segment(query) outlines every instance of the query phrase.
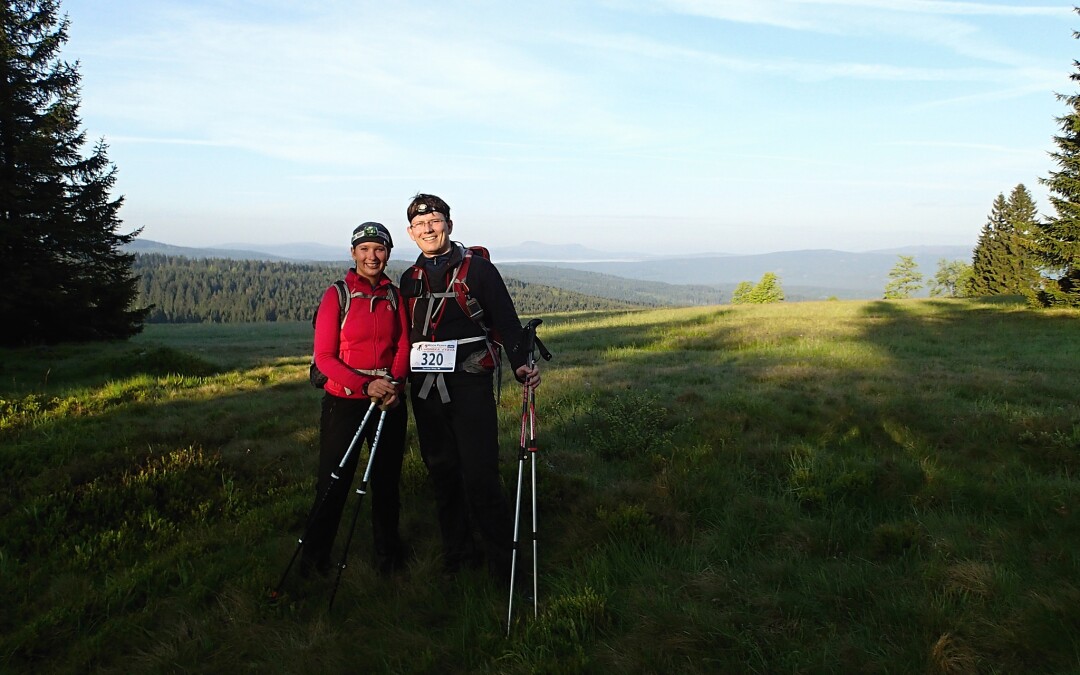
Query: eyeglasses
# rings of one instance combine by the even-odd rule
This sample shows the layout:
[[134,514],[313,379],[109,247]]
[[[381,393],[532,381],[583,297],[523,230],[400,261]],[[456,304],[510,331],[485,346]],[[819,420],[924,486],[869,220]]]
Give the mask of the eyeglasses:
[[409,225],[409,230],[418,229],[426,229],[429,227],[434,229],[441,225],[445,224],[446,220],[440,216],[440,217],[430,219],[425,221],[423,220],[417,220]]

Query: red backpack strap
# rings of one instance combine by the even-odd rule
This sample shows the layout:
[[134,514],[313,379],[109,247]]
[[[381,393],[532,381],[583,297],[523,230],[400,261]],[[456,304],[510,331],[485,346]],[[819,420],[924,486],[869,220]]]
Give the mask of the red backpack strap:
[[466,282],[468,272],[473,254],[472,247],[465,249],[462,260],[457,269],[447,289],[454,293],[456,300],[464,314],[475,322],[479,322],[482,317],[482,310],[476,302],[468,296],[469,288]]

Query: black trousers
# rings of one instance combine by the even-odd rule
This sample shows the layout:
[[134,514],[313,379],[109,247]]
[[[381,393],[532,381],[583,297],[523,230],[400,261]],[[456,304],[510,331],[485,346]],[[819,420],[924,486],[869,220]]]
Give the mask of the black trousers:
[[499,472],[497,412],[493,389],[493,377],[489,374],[452,373],[445,376],[450,398],[448,403],[442,402],[436,389],[432,388],[426,400],[417,397],[424,375],[413,376],[410,391],[422,459],[427,467],[435,495],[443,546],[445,566],[450,572],[478,560],[473,533],[479,534],[490,570],[495,576],[509,578],[513,533],[512,515]]
[[[370,405],[369,399],[348,399],[326,394],[322,400],[320,427],[320,455],[315,496],[302,555],[306,561],[317,564],[327,564],[360,457],[364,453],[366,469],[367,453],[360,452],[365,440],[370,450],[381,411],[376,407],[369,419],[363,435],[342,471],[338,471],[338,467]],[[400,510],[399,484],[403,459],[407,421],[407,407],[403,398],[399,398],[399,404],[386,412],[386,416],[369,478],[368,488],[376,559],[392,558],[400,554],[399,520]],[[335,472],[339,478],[336,482],[331,476]],[[327,499],[319,505],[325,493]]]

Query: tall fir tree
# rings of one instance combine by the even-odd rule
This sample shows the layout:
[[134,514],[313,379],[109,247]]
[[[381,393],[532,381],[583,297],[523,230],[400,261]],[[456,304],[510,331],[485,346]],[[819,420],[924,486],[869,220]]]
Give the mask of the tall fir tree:
[[139,233],[119,234],[121,198],[110,197],[117,171],[107,160],[105,143],[99,141],[84,158],[85,132],[81,131],[78,65],[61,61],[60,52],[68,37],[69,19],[60,17],[58,0],[4,0],[0,8],[0,344],[127,338],[140,331],[147,310],[132,308],[138,292],[137,281],[131,271],[134,256],[120,250]]
[[[1043,272],[1046,280],[1034,299],[1036,303],[1043,306],[1058,305],[1080,307],[1080,94],[1058,94],[1058,100],[1065,102],[1072,111],[1057,119],[1061,133],[1053,138],[1059,150],[1050,154],[1060,169],[1039,181],[1050,189],[1049,199],[1056,213],[1039,224],[1032,236],[1034,252],[1044,267]],[[1069,76],[1073,82],[1080,83],[1080,61],[1073,61],[1075,71]],[[1073,38],[1080,38],[1080,32],[1073,32]]]
[[1004,215],[1007,226],[1007,231],[1002,238],[1006,282],[1001,292],[1013,295],[1022,295],[1029,298],[1033,298],[1041,285],[1040,264],[1033,251],[1032,237],[1039,226],[1038,210],[1032,195],[1023,184],[1018,184],[1013,190],[1008,198]]
[[1031,297],[1040,284],[1039,263],[1032,250],[1031,238],[1038,227],[1038,217],[1037,208],[1031,194],[1023,184],[1018,184],[1007,199],[1002,192],[995,199],[987,221],[984,225],[973,253],[972,274],[968,294],[974,296],[997,295],[1023,295]]
[[1000,293],[1002,282],[999,268],[1003,255],[1003,248],[1000,243],[1001,233],[1007,226],[1006,216],[1007,204],[1004,194],[999,193],[992,206],[991,210],[980,234],[973,256],[972,266],[973,270],[970,288],[970,294],[974,296],[994,295]]

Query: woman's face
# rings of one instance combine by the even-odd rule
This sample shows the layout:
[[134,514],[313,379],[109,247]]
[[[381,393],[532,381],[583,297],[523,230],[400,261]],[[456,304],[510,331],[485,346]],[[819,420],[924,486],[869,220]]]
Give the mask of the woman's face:
[[358,274],[374,284],[380,277],[386,266],[389,255],[388,249],[382,244],[374,242],[361,242],[352,248],[351,255],[355,263],[355,268]]

